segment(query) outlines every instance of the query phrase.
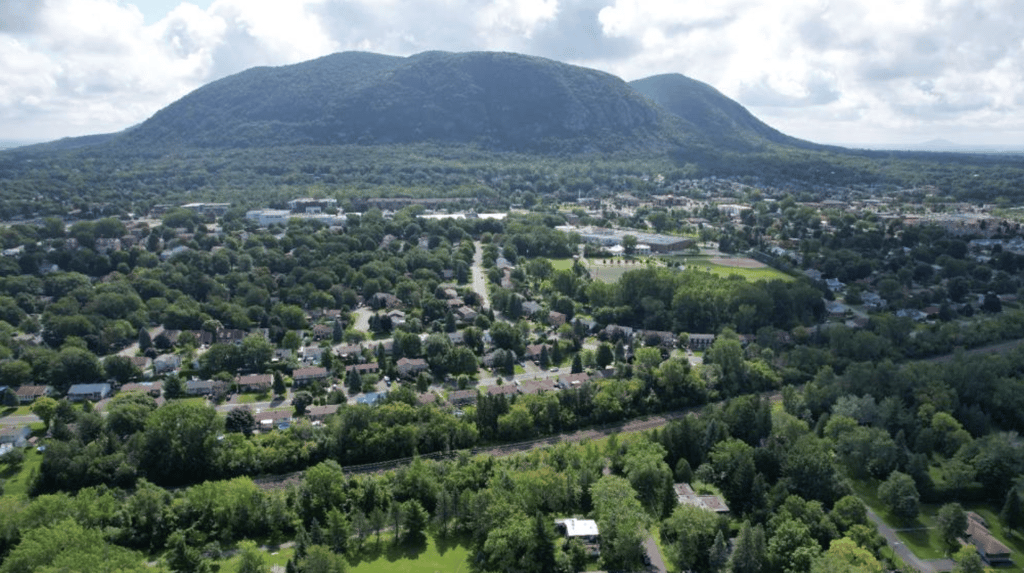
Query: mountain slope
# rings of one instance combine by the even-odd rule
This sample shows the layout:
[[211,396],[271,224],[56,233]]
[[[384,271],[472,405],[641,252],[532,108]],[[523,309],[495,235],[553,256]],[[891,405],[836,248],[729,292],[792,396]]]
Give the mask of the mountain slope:
[[405,58],[350,52],[279,68],[256,68],[210,83],[168,106],[124,136],[129,146],[242,147],[301,144],[359,144],[431,142],[472,143],[497,150],[578,151],[629,146],[645,149],[672,146],[680,133],[678,121],[643,98],[620,79],[607,73],[538,58],[506,53],[460,53],[428,52]]
[[678,117],[695,130],[703,134],[714,144],[732,147],[745,145],[757,148],[767,142],[807,149],[825,149],[826,147],[788,136],[762,122],[741,105],[709,85],[679,74],[663,74],[629,82],[631,87],[670,113]]

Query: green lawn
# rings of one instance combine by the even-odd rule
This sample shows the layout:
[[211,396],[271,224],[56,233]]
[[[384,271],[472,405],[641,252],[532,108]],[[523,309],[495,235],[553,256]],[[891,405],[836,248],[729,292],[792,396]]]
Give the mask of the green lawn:
[[548,259],[552,266],[556,270],[567,270],[571,269],[574,261],[574,259],[570,258],[566,258],[562,259]]
[[31,405],[24,405],[16,408],[10,407],[5,407],[0,410],[0,417],[15,416],[26,416],[32,414],[31,409]]
[[25,448],[25,461],[18,470],[7,466],[0,466],[0,479],[4,480],[4,488],[3,495],[8,496],[27,496],[28,492],[29,479],[34,472],[37,472],[41,464],[43,455],[34,448]]
[[257,394],[251,393],[246,393],[244,394],[238,394],[237,399],[237,404],[246,404],[269,401],[272,396],[268,393]]
[[[264,555],[265,563],[268,568],[277,565],[285,568],[288,560],[294,555],[294,549],[290,547],[285,549],[275,549],[267,550]],[[220,566],[220,573],[234,573],[238,570],[240,558],[237,554],[230,558],[219,562]]]
[[380,546],[377,545],[375,536],[371,535],[365,542],[363,550],[349,559],[348,573],[464,573],[470,570],[468,562],[470,551],[464,540],[447,538],[439,541],[435,536],[428,535],[425,542],[415,543],[405,543],[395,546],[387,535],[382,536]]

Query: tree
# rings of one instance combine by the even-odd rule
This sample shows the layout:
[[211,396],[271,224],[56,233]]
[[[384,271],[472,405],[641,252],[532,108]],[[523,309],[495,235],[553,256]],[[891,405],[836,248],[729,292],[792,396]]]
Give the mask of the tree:
[[163,387],[164,394],[167,398],[172,399],[180,398],[186,396],[186,386],[184,381],[180,377],[175,374],[171,374],[165,379]]
[[269,569],[266,564],[264,557],[263,552],[259,550],[255,542],[249,541],[241,541],[239,545],[240,556],[238,568],[238,573],[269,573]]
[[34,401],[30,409],[37,416],[43,421],[48,430],[52,420],[57,411],[58,403],[55,399],[45,396],[39,398]]
[[138,443],[139,450],[135,453],[140,457],[140,468],[151,481],[162,485],[175,485],[198,482],[215,473],[214,460],[217,447],[217,436],[223,431],[223,423],[213,407],[181,401],[175,401],[164,405],[151,413],[146,423],[146,429]]
[[327,514],[327,541],[332,551],[338,554],[343,554],[347,551],[348,545],[348,541],[352,533],[352,525],[345,513],[336,508],[332,508]]
[[276,396],[283,396],[286,394],[287,390],[286,386],[284,382],[283,375],[278,371],[274,371],[273,378],[273,391]]
[[403,503],[403,510],[405,518],[405,535],[402,537],[407,540],[419,540],[423,538],[425,529],[429,518],[428,514],[420,502],[414,498]]
[[637,246],[638,240],[636,236],[629,234],[622,236],[622,246],[624,250],[625,254],[630,255],[634,254]]
[[980,557],[974,545],[964,545],[953,557],[956,564],[952,573],[984,573],[985,569]]
[[966,531],[968,526],[967,517],[965,512],[959,503],[949,503],[942,506],[939,510],[936,516],[936,521],[940,534],[948,549],[952,550],[960,546],[958,539],[963,536]]
[[105,358],[103,365],[107,378],[112,378],[122,385],[132,380],[137,380],[141,378],[142,374],[141,370],[128,357],[124,356],[115,355]]
[[594,511],[601,535],[602,543],[601,559],[606,569],[630,569],[640,563],[642,552],[642,546],[648,519],[634,489],[624,478],[612,474],[602,477],[591,486],[591,496],[594,506]]
[[677,505],[670,517],[664,520],[661,529],[662,541],[671,560],[683,570],[691,570],[704,571],[710,569],[712,554],[708,549],[714,546],[717,538],[722,537],[722,521],[717,514],[691,505]]
[[309,391],[299,391],[294,394],[292,404],[294,406],[296,415],[300,416],[305,414],[307,407],[313,403],[313,398]]
[[816,558],[811,565],[810,573],[882,573],[883,567],[870,551],[858,546],[854,541],[848,538],[840,538],[832,541],[828,550]]
[[241,407],[230,411],[226,416],[225,427],[226,431],[230,432],[241,433],[247,436],[251,436],[255,429],[256,424],[254,416],[251,410],[246,407]]
[[304,573],[344,573],[345,569],[345,563],[342,557],[331,552],[328,547],[321,545],[311,545],[307,550],[305,557],[300,560],[298,564],[298,570]]
[[598,347],[596,357],[597,366],[602,369],[605,368],[614,361],[614,351],[612,346],[606,342],[602,342]]
[[752,527],[749,521],[745,521],[742,526],[734,544],[734,550],[728,561],[728,568],[731,573],[759,573],[763,570],[767,570],[766,561],[766,549],[764,531],[760,524]]
[[140,327],[138,334],[138,344],[140,352],[144,352],[153,346],[153,341],[148,331],[145,327]]
[[896,517],[906,520],[911,520],[917,517],[919,510],[919,495],[914,482],[910,476],[898,471],[893,471],[887,479],[878,486],[877,493],[880,500],[887,505]]
[[576,353],[573,358],[571,368],[571,373],[574,374],[582,373],[583,371],[582,359],[580,353]]

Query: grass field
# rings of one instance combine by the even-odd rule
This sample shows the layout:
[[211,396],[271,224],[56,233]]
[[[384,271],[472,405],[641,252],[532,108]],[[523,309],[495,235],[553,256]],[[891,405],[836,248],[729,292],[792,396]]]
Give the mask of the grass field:
[[259,402],[269,401],[271,397],[269,393],[256,394],[252,393],[246,393],[244,394],[238,394],[237,399],[237,404],[247,404]]
[[24,405],[16,408],[10,407],[6,407],[0,410],[0,417],[15,416],[26,416],[32,414],[31,409],[31,405]]
[[[285,567],[288,561],[294,554],[294,549],[290,547],[284,549],[268,551],[264,553],[264,562],[267,567],[278,566]],[[240,563],[240,558],[237,554],[230,558],[219,562],[221,573],[237,573]]]
[[411,544],[407,543],[395,546],[387,536],[382,537],[379,547],[372,535],[367,541],[363,549],[354,557],[349,559],[348,573],[461,573],[470,571],[468,560],[470,552],[467,543],[458,539],[438,539],[428,534],[425,542]]
[[27,496],[28,490],[29,480],[33,473],[38,471],[42,460],[42,454],[37,452],[35,448],[25,448],[25,460],[18,470],[4,465],[0,471],[0,479],[4,480],[3,496]]
[[571,268],[573,264],[574,260],[570,258],[566,258],[562,259],[549,259],[549,261],[552,265],[555,270],[567,270]]
[[[749,268],[713,262],[709,257],[690,256],[688,257],[664,257],[660,259],[672,265],[686,264],[687,271],[694,269],[705,271],[724,277],[735,275],[749,281],[762,281],[775,280],[790,281],[795,280],[792,276],[770,267]],[[647,263],[642,260],[618,259],[595,259],[598,263],[591,261],[587,268],[595,279],[604,282],[613,283],[618,281],[626,272],[647,267]],[[610,264],[604,264],[605,260]]]

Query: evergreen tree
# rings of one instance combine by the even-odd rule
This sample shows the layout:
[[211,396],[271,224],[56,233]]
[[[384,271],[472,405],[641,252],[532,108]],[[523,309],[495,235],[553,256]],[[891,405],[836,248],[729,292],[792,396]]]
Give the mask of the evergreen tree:
[[542,347],[539,359],[539,366],[543,369],[548,369],[551,364],[551,362],[547,345],[542,345]]
[[709,562],[712,571],[721,571],[727,563],[729,556],[729,547],[720,529],[716,534],[713,544],[708,550],[709,556]]
[[283,396],[286,394],[287,390],[286,386],[284,382],[283,375],[279,371],[275,371],[273,375],[273,391],[275,395],[279,396]]
[[733,552],[728,562],[730,573],[760,573],[766,560],[766,547],[763,527],[759,524],[751,528],[749,521],[745,521],[736,539]]
[[583,371],[582,359],[580,353],[576,353],[573,358],[571,369],[571,373],[575,374],[582,373]]
[[1006,526],[1011,529],[1019,529],[1024,522],[1024,505],[1021,501],[1021,497],[1019,487],[1012,487],[1007,493],[1000,514],[1000,518]]
[[335,320],[333,324],[332,333],[332,343],[337,344],[341,342],[343,338],[344,332],[344,328],[340,320]]
[[151,337],[148,331],[145,327],[140,327],[138,334],[138,344],[140,352],[144,352],[148,349],[153,346],[153,342]]

